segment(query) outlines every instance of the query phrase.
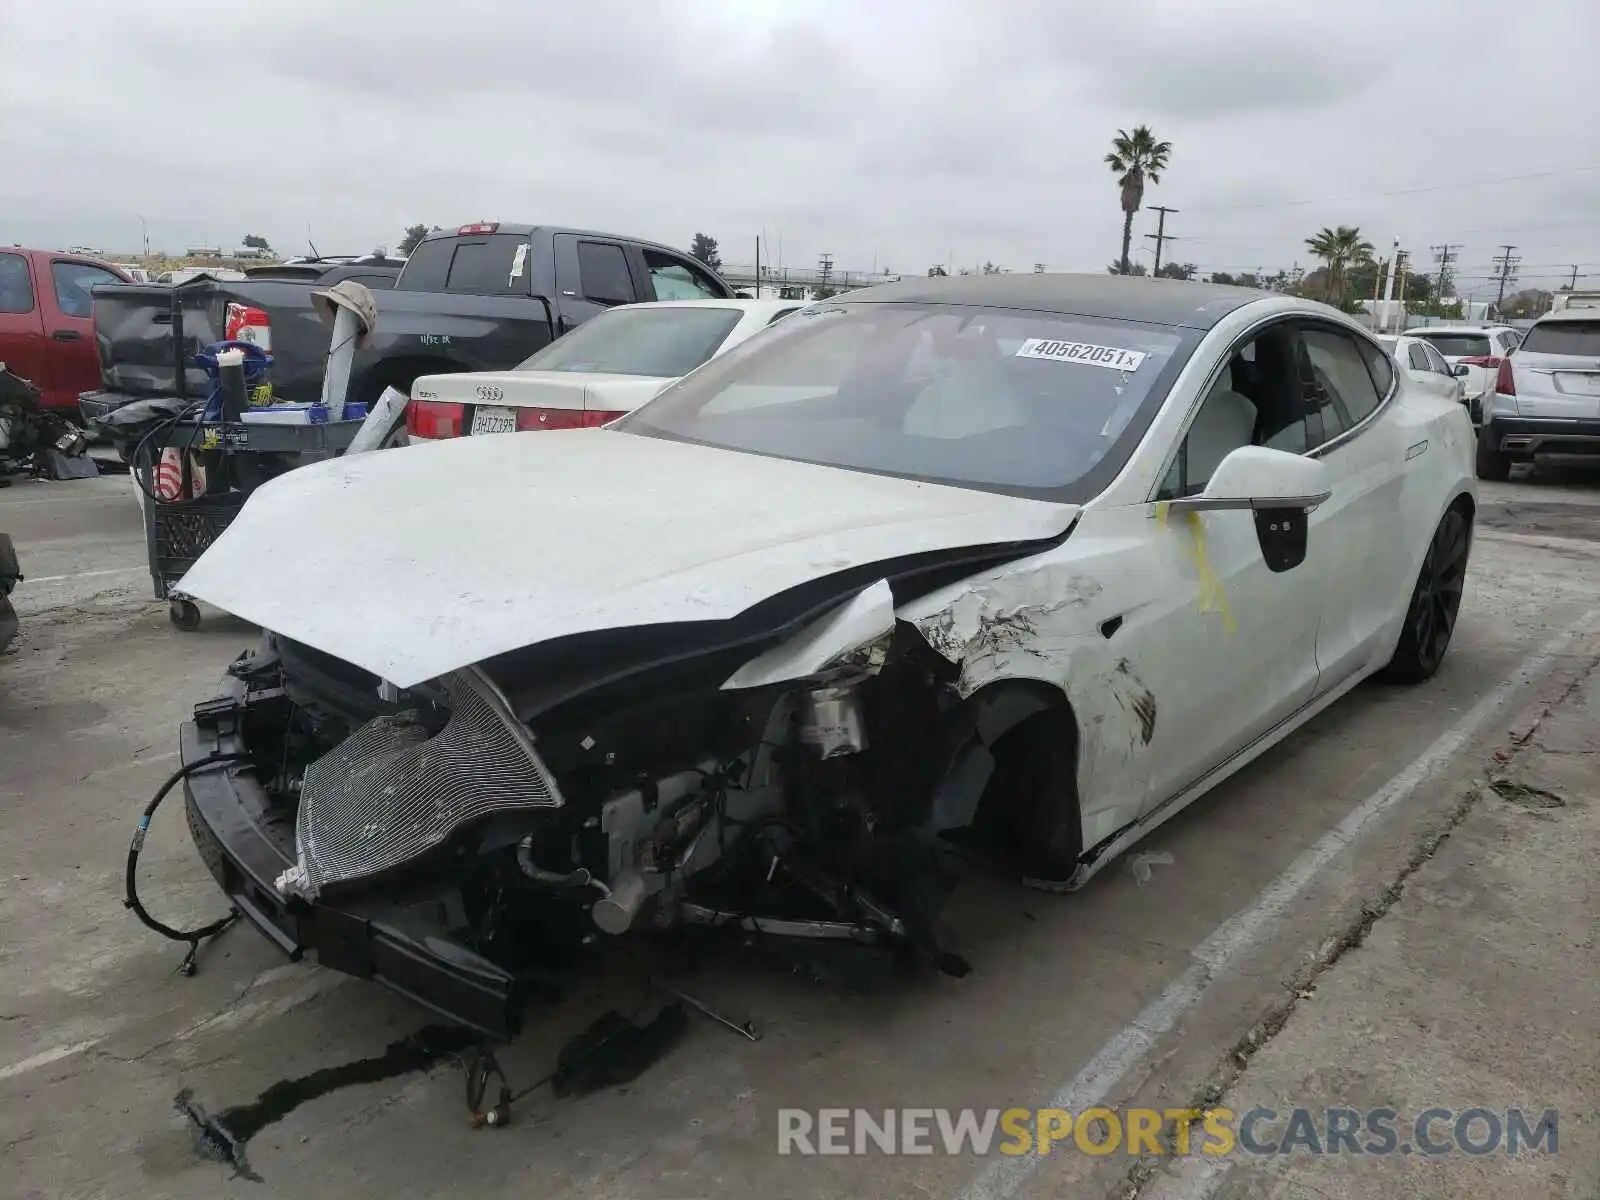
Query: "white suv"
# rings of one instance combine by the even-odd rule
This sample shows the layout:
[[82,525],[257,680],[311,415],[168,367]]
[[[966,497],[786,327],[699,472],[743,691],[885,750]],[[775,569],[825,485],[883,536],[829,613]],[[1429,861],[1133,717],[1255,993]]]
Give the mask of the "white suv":
[[1502,360],[1521,343],[1522,334],[1507,325],[1455,325],[1451,326],[1431,326],[1407,330],[1407,335],[1424,339],[1440,352],[1451,366],[1464,365],[1469,369],[1462,378],[1464,399],[1475,424],[1481,423],[1483,412],[1482,397],[1492,394]]
[[1477,475],[1484,480],[1505,480],[1514,461],[1530,461],[1542,454],[1579,456],[1600,460],[1600,311],[1578,308],[1548,313],[1529,329],[1519,348],[1502,362],[1494,392],[1488,400],[1478,446]]

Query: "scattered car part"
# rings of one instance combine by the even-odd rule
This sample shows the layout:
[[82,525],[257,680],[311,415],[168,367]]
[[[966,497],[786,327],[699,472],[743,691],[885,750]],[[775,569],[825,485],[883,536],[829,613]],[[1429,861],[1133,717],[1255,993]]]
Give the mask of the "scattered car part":
[[43,392],[31,382],[17,375],[0,361],[0,473],[27,471],[45,478],[59,479],[93,477],[99,470],[86,455],[88,441],[82,430],[57,409],[47,408],[42,403]]
[[137,863],[145,842],[152,817],[174,786],[197,772],[229,764],[249,763],[248,755],[234,753],[217,755],[192,763],[186,763],[171,774],[158,789],[142,812],[130,843],[125,866],[125,904],[144,925],[170,940],[187,943],[189,948],[179,967],[179,973],[191,977],[196,973],[198,949],[201,943],[221,933],[240,917],[239,909],[231,907],[226,915],[193,929],[183,930],[167,925],[151,915],[138,897],[136,878]]

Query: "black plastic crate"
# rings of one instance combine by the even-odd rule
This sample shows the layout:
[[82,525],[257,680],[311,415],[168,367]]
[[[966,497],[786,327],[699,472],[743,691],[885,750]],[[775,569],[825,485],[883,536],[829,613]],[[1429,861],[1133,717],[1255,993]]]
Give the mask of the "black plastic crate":
[[152,501],[150,555],[150,566],[159,599],[165,597],[167,587],[178,580],[228,526],[237,515],[247,498],[244,492],[231,492],[216,496],[175,503]]

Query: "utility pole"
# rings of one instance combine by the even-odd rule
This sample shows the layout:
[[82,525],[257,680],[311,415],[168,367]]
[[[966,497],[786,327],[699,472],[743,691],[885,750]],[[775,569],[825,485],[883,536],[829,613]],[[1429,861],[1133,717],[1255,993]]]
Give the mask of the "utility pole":
[[1435,304],[1442,309],[1446,288],[1451,281],[1450,264],[1458,258],[1461,243],[1446,243],[1441,245],[1431,246],[1435,262],[1438,263],[1438,279],[1435,291]]
[[1395,333],[1403,333],[1405,329],[1405,310],[1406,286],[1409,269],[1409,256],[1407,251],[1402,250],[1398,254],[1398,262],[1399,280],[1397,290],[1397,306],[1395,310]]
[[1588,274],[1580,274],[1579,269],[1579,264],[1575,264],[1572,268],[1571,275],[1567,289],[1568,291],[1572,291],[1576,289],[1576,283],[1579,278],[1586,278]]
[[1397,237],[1393,242],[1391,259],[1389,261],[1383,293],[1382,314],[1374,328],[1387,325],[1390,304],[1394,298],[1394,288],[1403,253],[1400,248],[1399,241]]
[[1498,268],[1499,282],[1496,304],[1496,318],[1501,316],[1500,310],[1503,303],[1506,286],[1515,279],[1514,268],[1520,261],[1520,257],[1513,257],[1512,252],[1518,247],[1505,243],[1501,247],[1503,253],[1494,259],[1494,265]]
[[829,287],[832,275],[833,265],[833,254],[824,252],[819,257],[819,287],[825,288]]
[[1152,210],[1158,212],[1158,231],[1154,234],[1145,234],[1146,239],[1155,240],[1154,268],[1152,272],[1152,277],[1159,277],[1163,245],[1165,241],[1178,239],[1164,235],[1164,223],[1167,213],[1176,213],[1180,210],[1163,206],[1150,206]]

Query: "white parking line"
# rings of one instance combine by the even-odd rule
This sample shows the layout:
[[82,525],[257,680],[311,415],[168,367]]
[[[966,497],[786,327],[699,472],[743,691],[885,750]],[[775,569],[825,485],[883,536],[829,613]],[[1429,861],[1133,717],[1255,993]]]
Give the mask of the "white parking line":
[[91,1048],[101,1040],[97,1038],[58,1046],[41,1052],[0,1069],[0,1081],[18,1076]]
[[148,567],[126,567],[122,568],[103,569],[59,575],[39,577],[25,576],[23,581],[28,584],[41,584],[95,577],[141,573],[147,573]]
[[[1414,792],[1430,776],[1453,759],[1479,730],[1522,688],[1542,674],[1600,619],[1600,609],[1594,609],[1534,653],[1416,758],[1307,849],[1246,906],[1218,927],[1191,952],[1194,962],[1126,1026],[1111,1037],[1072,1078],[1036,1106],[1078,1111],[1099,1105],[1130,1070],[1207,995],[1216,980],[1261,941],[1268,926],[1368,824]],[[961,1193],[962,1200],[999,1200],[1021,1191],[1041,1161],[1037,1154],[996,1160]],[[1197,1170],[1193,1177],[1196,1191],[1182,1193],[1184,1200],[1204,1200],[1220,1176]]]

